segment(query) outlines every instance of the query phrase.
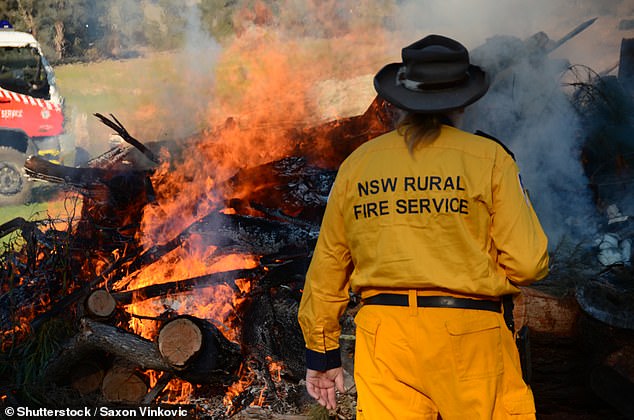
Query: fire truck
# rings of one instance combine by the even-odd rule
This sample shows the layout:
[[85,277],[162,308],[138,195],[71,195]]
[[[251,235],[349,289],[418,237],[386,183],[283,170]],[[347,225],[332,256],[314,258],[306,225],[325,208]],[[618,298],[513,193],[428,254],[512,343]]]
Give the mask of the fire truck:
[[53,69],[44,56],[37,40],[29,33],[16,31],[9,22],[2,20],[0,24],[0,206],[23,203],[29,200],[32,183],[25,175],[24,164],[28,156],[35,155],[55,163],[60,163],[61,155],[61,144],[60,137],[64,131],[63,99],[60,95],[56,86]]

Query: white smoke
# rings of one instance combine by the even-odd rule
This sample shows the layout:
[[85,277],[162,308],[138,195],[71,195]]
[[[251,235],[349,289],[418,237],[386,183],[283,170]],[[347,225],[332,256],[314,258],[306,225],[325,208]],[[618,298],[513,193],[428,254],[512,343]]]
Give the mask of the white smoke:
[[[586,65],[601,73],[609,63],[617,62],[622,34],[615,30],[618,20],[634,13],[632,1],[565,0],[503,1],[487,0],[475,2],[446,1],[404,1],[399,8],[396,27],[406,42],[395,48],[395,61],[400,61],[400,48],[430,33],[445,35],[460,41],[471,51],[472,62],[482,66],[492,77],[491,89],[484,98],[466,109],[464,128],[470,131],[481,130],[499,139],[513,151],[520,167],[522,179],[553,247],[564,238],[582,242],[592,237],[601,221],[580,162],[582,141],[581,122],[563,88],[562,80],[570,64]],[[580,24],[594,17],[599,17],[595,23],[548,55],[541,53]],[[535,44],[539,39],[544,43],[540,46]],[[542,37],[533,37],[541,31]]]

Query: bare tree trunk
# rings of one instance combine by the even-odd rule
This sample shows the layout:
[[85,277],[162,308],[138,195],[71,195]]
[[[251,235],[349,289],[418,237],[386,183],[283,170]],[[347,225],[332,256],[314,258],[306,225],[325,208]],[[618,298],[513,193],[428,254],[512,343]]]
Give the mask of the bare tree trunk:
[[56,21],[54,26],[55,32],[54,39],[54,43],[56,54],[56,58],[59,60],[63,59],[65,47],[64,28],[64,23],[61,21]]
[[32,11],[33,8],[32,1],[17,0],[19,12],[27,26],[28,30],[33,36],[37,38],[37,31]]

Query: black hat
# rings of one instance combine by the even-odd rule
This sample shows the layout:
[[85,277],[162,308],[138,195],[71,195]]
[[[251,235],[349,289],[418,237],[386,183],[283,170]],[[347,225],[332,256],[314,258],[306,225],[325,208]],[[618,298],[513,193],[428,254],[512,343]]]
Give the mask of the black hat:
[[418,113],[436,113],[461,108],[474,102],[484,95],[488,89],[489,84],[485,73],[480,67],[470,64],[468,52],[464,46],[455,40],[439,35],[430,35],[402,49],[402,63],[391,63],[382,68],[374,77],[374,87],[381,97],[399,108]]

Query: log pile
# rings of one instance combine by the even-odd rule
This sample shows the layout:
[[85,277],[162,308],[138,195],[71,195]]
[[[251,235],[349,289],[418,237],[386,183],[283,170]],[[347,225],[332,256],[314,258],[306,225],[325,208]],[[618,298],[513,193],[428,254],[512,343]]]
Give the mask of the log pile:
[[[189,388],[188,401],[197,398],[197,393],[219,397],[221,402],[211,409],[214,418],[235,414],[252,404],[264,404],[282,411],[295,410],[300,402],[306,402],[299,383],[304,374],[303,341],[296,319],[303,279],[316,239],[329,190],[340,162],[361,143],[394,127],[391,108],[377,99],[364,115],[305,129],[292,129],[298,145],[294,154],[266,164],[242,169],[219,183],[226,196],[210,211],[199,216],[178,234],[163,243],[143,248],[137,240],[144,207],[156,205],[152,182],[158,161],[154,152],[132,137],[114,117],[97,116],[132,146],[118,146],[79,169],[54,165],[32,156],[24,166],[31,177],[60,184],[82,196],[81,212],[65,231],[57,231],[52,222],[31,222],[18,218],[0,227],[3,236],[18,231],[27,245],[4,256],[0,300],[0,330],[3,336],[2,350],[25,349],[11,357],[26,358],[39,333],[60,319],[67,324],[64,334],[55,334],[57,339],[35,368],[40,372],[34,380],[57,392],[78,393],[82,398],[126,404],[177,402],[172,398],[176,389]],[[204,274],[141,285],[134,284],[135,275],[189,245],[194,237],[213,250],[211,261],[230,255],[248,255],[256,261],[249,267],[212,271]],[[179,312],[171,299],[182,298],[195,301],[203,291],[220,288],[231,291],[231,313],[238,319],[231,322]],[[0,379],[5,398],[29,399],[23,389],[32,383],[21,382],[19,371]],[[132,307],[149,302],[158,302],[162,309],[150,316],[137,313]],[[137,331],[133,325],[140,322],[153,326],[153,331]],[[244,195],[244,185],[257,185],[252,194]],[[323,154],[314,147],[330,150],[327,165]],[[37,395],[47,403],[55,404],[44,396]]]

